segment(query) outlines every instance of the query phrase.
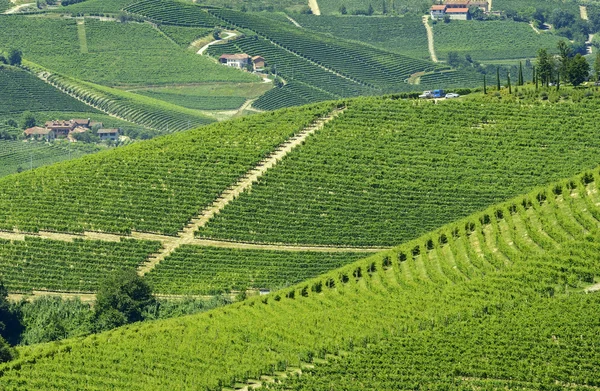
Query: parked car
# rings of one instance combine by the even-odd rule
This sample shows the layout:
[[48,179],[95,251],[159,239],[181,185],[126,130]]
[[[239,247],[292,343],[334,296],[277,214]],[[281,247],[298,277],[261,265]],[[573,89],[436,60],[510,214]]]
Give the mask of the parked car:
[[426,99],[433,98],[433,92],[431,91],[424,91],[423,94],[419,95],[419,98]]
[[456,93],[449,93],[445,95],[446,100],[447,99],[456,98],[460,97],[460,95]]

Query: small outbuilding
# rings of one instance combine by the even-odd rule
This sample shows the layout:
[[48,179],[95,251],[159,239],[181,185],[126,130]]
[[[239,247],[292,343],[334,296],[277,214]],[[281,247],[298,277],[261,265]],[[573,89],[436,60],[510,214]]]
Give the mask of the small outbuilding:
[[29,128],[24,131],[25,137],[33,139],[44,139],[48,141],[51,141],[55,139],[56,135],[54,131],[50,129],[36,126],[35,127]]
[[263,70],[266,66],[266,62],[264,58],[261,56],[253,56],[252,59],[254,70],[257,71]]
[[109,140],[114,141],[118,140],[119,136],[119,129],[113,128],[114,129],[109,128],[105,128],[103,129],[99,129],[97,133],[98,137],[102,140]]

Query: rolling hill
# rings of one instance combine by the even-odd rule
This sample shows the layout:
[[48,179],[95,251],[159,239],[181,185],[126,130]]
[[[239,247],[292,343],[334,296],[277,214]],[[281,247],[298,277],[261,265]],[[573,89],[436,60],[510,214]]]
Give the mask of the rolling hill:
[[598,387],[596,371],[600,353],[595,344],[599,324],[594,310],[600,301],[598,294],[583,294],[599,273],[598,172],[596,168],[491,207],[400,246],[263,297],[257,297],[200,315],[126,326],[106,333],[50,344],[20,348],[20,358],[0,366],[0,384],[6,389],[198,389],[216,390],[238,388],[259,382],[284,381],[282,386],[275,384],[268,389],[329,389],[333,386],[352,389],[423,388],[463,389],[469,387],[524,389]]

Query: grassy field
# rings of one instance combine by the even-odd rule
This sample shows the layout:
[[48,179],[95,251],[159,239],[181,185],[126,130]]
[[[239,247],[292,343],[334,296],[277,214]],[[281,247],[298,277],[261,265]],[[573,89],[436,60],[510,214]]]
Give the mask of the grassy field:
[[268,389],[326,390],[338,387],[367,390],[424,388],[429,389],[504,388],[513,389],[588,389],[599,385],[596,374],[600,351],[595,346],[599,324],[595,309],[600,303],[599,293],[583,294],[599,272],[598,168],[502,203],[427,234],[414,241],[354,263],[280,291],[198,315],[126,326],[106,333],[54,343],[19,348],[20,358],[1,366],[0,386],[4,388],[77,390],[90,387],[90,379],[100,387],[137,390],[242,388],[248,382],[275,378],[283,381],[282,373],[304,371],[303,377],[292,376],[283,385],[273,384]]
[[461,55],[470,54],[472,58],[478,61],[487,60],[496,60],[516,58],[535,58],[538,48],[545,48],[552,52],[556,52],[556,44],[562,38],[548,33],[537,34],[527,23],[508,21],[454,21],[450,23],[437,23],[433,26],[436,55],[442,60],[446,60],[449,52],[455,52]]
[[597,100],[588,101],[585,105],[570,103],[551,105],[539,104],[525,105],[489,99],[484,106],[482,100],[430,102],[371,98],[361,98],[348,102],[348,109],[268,173],[248,193],[244,193],[222,211],[199,232],[199,236],[240,241],[334,245],[387,246],[406,241],[443,224],[526,190],[600,163],[596,155],[600,148],[596,135]]
[[558,8],[570,11],[573,14],[577,17],[579,17],[579,7],[577,2],[572,0],[530,0],[526,1],[518,0],[494,0],[492,4],[494,10],[513,10],[518,11],[529,10],[533,8],[543,10],[549,13]]
[[312,31],[327,33],[340,38],[363,42],[385,50],[417,58],[429,59],[426,30],[419,15],[409,15],[402,17],[396,17],[326,16],[294,15],[295,20],[299,22],[303,27]]
[[[189,51],[172,42],[159,31],[148,24],[105,22],[86,18],[84,27],[87,44],[87,53],[81,53],[76,20],[38,17],[13,17],[2,19],[3,27],[0,31],[0,48],[6,50],[13,47],[21,48],[25,58],[57,72],[87,81],[107,85],[137,85],[160,84],[195,83],[207,81],[250,82],[259,80],[257,76],[221,66],[206,58]],[[42,36],[47,38],[43,40],[38,38]]]
[[165,87],[135,90],[133,92],[158,99],[192,109],[205,110],[231,110],[238,109],[248,99],[255,99],[271,89],[273,84],[260,82],[262,83],[212,83],[200,85],[173,87]]
[[212,37],[213,29],[204,28],[188,27],[176,26],[164,25],[160,25],[158,28],[170,38],[176,42],[179,45],[187,49],[191,44],[193,42],[200,38],[208,36]]
[[393,0],[373,1],[351,0],[318,0],[319,7],[323,15],[340,15],[340,7],[345,6],[349,15],[354,13],[356,11],[368,11],[369,5],[371,5],[376,14],[380,14],[384,12],[384,6],[387,13],[395,13],[399,14],[410,13],[423,14],[427,11],[431,4],[429,1],[421,0]]

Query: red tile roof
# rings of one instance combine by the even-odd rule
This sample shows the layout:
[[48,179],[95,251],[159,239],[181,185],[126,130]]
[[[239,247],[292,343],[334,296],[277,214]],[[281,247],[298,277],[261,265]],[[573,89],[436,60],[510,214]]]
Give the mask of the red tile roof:
[[433,5],[432,7],[431,5],[431,10],[434,11],[444,11],[446,9],[446,5]]
[[244,53],[239,53],[241,54],[224,54],[220,56],[220,59],[241,60],[248,59],[250,58],[250,56]]
[[468,13],[469,11],[469,9],[467,8],[448,8],[446,11],[446,13]]

